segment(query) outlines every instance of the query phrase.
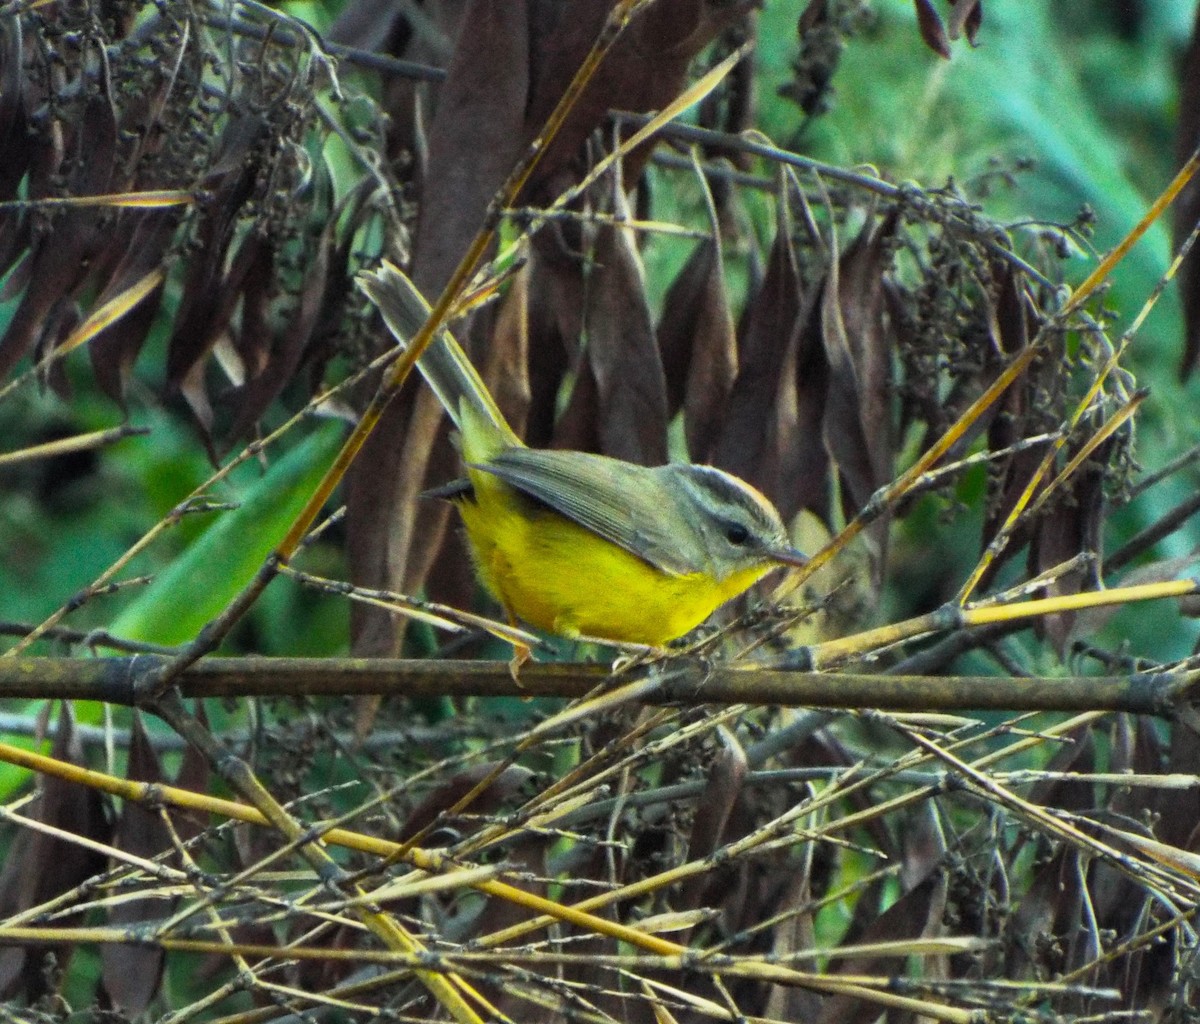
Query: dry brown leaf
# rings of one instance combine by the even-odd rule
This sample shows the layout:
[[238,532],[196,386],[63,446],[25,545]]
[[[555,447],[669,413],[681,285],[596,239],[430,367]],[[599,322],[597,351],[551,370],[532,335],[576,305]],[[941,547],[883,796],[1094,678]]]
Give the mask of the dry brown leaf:
[[[0,200],[8,201],[16,197],[18,185],[24,174],[29,152],[17,142],[24,137],[26,124],[24,101],[25,76],[21,73],[24,66],[22,24],[18,17],[6,17],[0,21]],[[6,210],[1,216],[6,219],[12,214]]]
[[[833,254],[820,305],[821,335],[829,376],[822,421],[822,437],[842,480],[844,509],[848,516],[859,512],[879,488],[891,479],[893,456],[890,359],[893,339],[886,320],[883,276],[890,263],[888,242],[896,223],[890,218],[877,225],[871,217],[844,255]],[[888,520],[884,516],[870,527],[872,576],[876,589],[881,583],[887,550]]]
[[[1088,890],[1098,927],[1119,935],[1135,935],[1155,914],[1154,901],[1144,888],[1114,865],[1098,859],[1090,866]],[[1096,979],[1097,983],[1110,985],[1122,991],[1125,1008],[1131,1011],[1165,1005],[1173,967],[1172,941],[1134,948],[1125,956],[1104,965]],[[1115,721],[1107,768],[1109,773],[1151,775],[1163,772],[1163,750],[1154,726],[1145,717],[1122,715]],[[1144,792],[1137,787],[1109,786],[1108,812],[1110,821],[1138,821],[1146,810]]]
[[982,24],[983,14],[983,5],[982,0],[948,0],[953,8],[947,29],[948,35],[951,40],[957,39],[965,33],[969,43],[973,46],[977,45],[977,35]]
[[[938,934],[946,898],[947,874],[939,864],[870,923],[854,941],[858,944],[865,944],[923,938]],[[839,994],[825,1000],[815,1024],[869,1024],[879,1017],[879,1006]],[[870,975],[895,973],[899,967],[896,956],[864,956],[841,958],[831,975]]]
[[584,328],[586,340],[584,355],[596,385],[598,402],[596,427],[602,453],[645,465],[658,465],[667,461],[666,435],[667,421],[666,385],[653,328],[640,259],[628,231],[609,225],[601,225],[597,231],[593,266],[585,282]]
[[[212,769],[206,758],[190,743],[184,751],[175,783],[179,787],[196,792],[208,792],[212,776]],[[199,811],[187,811],[176,808],[172,813],[174,828],[181,840],[188,842],[200,834],[209,824],[207,815]],[[203,700],[197,699],[194,703],[193,714],[200,725],[205,729],[210,728]]]
[[[125,390],[134,363],[158,312],[164,288],[160,286],[130,312],[100,333],[88,343],[89,356],[97,383],[112,400],[123,405]],[[97,307],[122,292],[163,262],[166,248],[178,224],[181,214],[177,208],[143,211],[126,211],[120,217],[131,224],[124,256],[113,270],[107,285],[95,302]]]
[[[396,836],[397,842],[407,842],[419,835],[426,835],[425,844],[434,846],[445,845],[435,838],[429,838],[428,830],[438,825],[451,828],[455,820],[445,815],[462,799],[496,771],[502,762],[486,762],[472,766],[450,777],[422,800],[409,814]],[[525,767],[510,765],[502,769],[473,800],[467,810],[471,815],[485,815],[494,813],[524,785],[529,781],[533,773]]]
[[599,435],[600,409],[599,385],[585,353],[581,352],[574,366],[574,379],[566,405],[554,428],[553,446],[567,450],[600,451],[603,445]]
[[[1111,439],[1096,449],[1091,461],[1081,466],[1056,496],[1054,509],[1039,518],[1030,544],[1029,571],[1031,575],[1039,574],[1083,554],[1102,551],[1101,531],[1105,510],[1105,468],[1114,445]],[[1075,626],[1076,612],[1044,616],[1035,621],[1035,628],[1050,640],[1061,658],[1064,654]],[[1095,589],[1100,586],[1100,566],[1091,566],[1089,570],[1059,574],[1047,588],[1048,597],[1079,593],[1084,588]]]
[[892,477],[892,415],[889,408],[890,382],[890,338],[883,314],[883,272],[888,266],[887,240],[895,224],[891,221],[879,224],[869,221],[845,254],[831,262],[821,306],[821,331],[829,367],[829,385],[824,422],[824,437],[845,484],[851,512],[862,508],[875,491]]
[[506,420],[519,436],[525,436],[532,398],[532,389],[530,376],[531,268],[527,263],[513,279],[507,293],[492,316],[477,316],[472,334],[486,338],[486,346],[478,362],[481,372]]
[[[7,857],[0,883],[0,892],[9,894],[1,906],[16,912],[40,905],[72,889],[105,869],[105,857],[96,851],[44,833],[22,831],[21,840]],[[102,797],[96,790],[53,776],[43,778],[35,805],[26,815],[56,828],[99,843],[109,843],[112,833]],[[32,944],[0,948],[0,998],[8,998],[21,991],[31,1002],[48,993],[49,979],[43,969],[43,958],[51,947]],[[82,749],[74,733],[73,715],[68,704],[63,703],[51,755],[60,761],[83,765]],[[72,956],[71,946],[52,947],[60,967]],[[57,918],[66,927],[80,922],[79,913]]]
[[[1084,811],[1096,806],[1094,784],[1086,781],[1076,781],[1058,778],[1038,782],[1031,787],[1028,797],[1029,802],[1043,806],[1073,811]],[[1065,743],[1045,767],[1047,772],[1085,774],[1096,771],[1096,748],[1091,730],[1077,730],[1066,737],[1070,742]]]
[[1069,846],[1063,844],[1051,858],[1034,869],[1032,880],[1016,904],[1005,934],[1006,958],[1003,977],[1015,980],[1029,978],[1049,966],[1058,971],[1066,969],[1061,949],[1054,941],[1063,920],[1078,917],[1081,895],[1078,883],[1078,852]]
[[[801,850],[800,862],[789,874],[788,882],[778,906],[778,912],[788,914],[786,920],[774,930],[772,954],[781,958],[798,951],[817,947],[812,902],[812,870],[815,843],[806,843]],[[763,1012],[764,1016],[770,1019],[791,1021],[810,1021],[815,1019],[820,1009],[821,999],[816,993],[796,986],[772,985]]]
[[206,432],[211,430],[211,408],[203,371],[209,353],[227,325],[241,293],[241,286],[266,243],[254,234],[243,241],[227,279],[223,269],[228,251],[233,242],[238,218],[251,193],[258,173],[257,161],[252,156],[266,125],[254,115],[246,115],[227,129],[222,158],[210,176],[210,190],[200,206],[200,225],[197,230],[197,247],[188,263],[167,355],[167,384],[178,386]]
[[[418,495],[426,489],[427,454],[417,466],[410,459],[410,449],[429,451],[435,442],[442,419],[441,409],[434,395],[413,381],[403,394],[391,402],[347,475],[347,556],[354,585],[375,589],[403,590],[410,557],[409,550],[412,537],[419,537],[422,545],[437,551],[448,512],[442,503],[416,503]],[[353,649],[358,656],[398,656],[403,627],[389,612],[355,603],[351,606],[351,633]],[[422,519],[415,523],[414,507]]]
[[570,352],[577,350],[581,328],[582,284],[577,273],[555,261],[548,261],[542,254],[543,245],[536,243],[530,253],[528,299],[528,377],[530,396],[525,436],[530,446],[545,447],[551,444],[554,436],[558,394],[570,366]]
[[697,320],[696,308],[716,257],[715,246],[711,241],[703,240],[697,244],[686,262],[669,286],[664,297],[662,315],[656,332],[666,381],[669,415],[673,416],[682,408],[686,392],[686,382],[691,359],[692,342]]
[[[101,983],[113,1005],[131,1016],[143,1013],[160,985],[165,959],[165,950],[150,945],[104,944],[101,948]],[[125,801],[116,825],[113,843],[117,849],[147,859],[152,859],[171,847],[170,832],[159,813],[133,801]],[[155,785],[165,782],[157,756],[142,725],[140,716],[135,713],[126,776],[129,780]],[[148,898],[120,902],[109,911],[109,924],[115,927],[131,927],[167,916],[175,901]]]
[[719,239],[701,241],[668,290],[657,334],[668,387],[669,415],[673,416],[682,405],[689,458],[699,463],[710,460],[737,371],[736,331],[727,294],[722,248]]
[[697,306],[699,315],[694,340],[693,355],[688,375],[684,426],[690,455],[693,461],[709,462],[720,430],[726,404],[737,372],[736,330],[731,311],[723,266],[719,256],[712,264]]
[[738,325],[738,351],[739,371],[731,391],[723,427],[713,455],[714,464],[752,483],[780,504],[780,512],[788,516],[787,502],[778,502],[781,487],[780,446],[808,443],[796,428],[795,375],[787,372],[789,361],[794,361],[798,322],[803,304],[799,269],[791,237],[791,219],[784,200],[779,200],[776,233],[761,288],[749,300]]
[[232,403],[237,411],[227,433],[231,440],[246,436],[270,405],[297,374],[302,361],[307,353],[320,317],[327,304],[336,221],[332,216],[309,255],[306,274],[296,303],[289,313],[282,335],[274,345],[270,343],[274,332],[270,311],[275,285],[270,274],[263,272],[264,287],[247,287],[244,295],[242,321],[236,336],[238,352],[248,372],[244,385],[233,395]]
[[914,0],[920,33],[923,40],[930,49],[939,56],[945,59],[949,59],[951,55],[949,38],[945,27],[931,0]]
[[[1185,790],[1159,790],[1154,805],[1158,820],[1156,838],[1166,844],[1186,849],[1197,850],[1195,828],[1200,819],[1200,789],[1192,788]],[[1164,771],[1174,773],[1200,776],[1200,735],[1185,726],[1172,729]]]
[[[997,374],[1029,345],[1030,317],[1026,296],[1010,267],[998,268],[1000,273],[995,300],[987,291],[983,297],[987,305],[992,346],[989,350],[988,372]],[[1044,454],[1039,450],[1029,449],[1005,459],[1000,465],[1001,483],[998,497],[988,503],[983,530],[983,547],[988,544],[1005,521]],[[1009,388],[982,420],[988,427],[988,448],[992,451],[1003,451],[1026,436],[1030,390],[1017,386]]]
[[473,0],[467,5],[445,82],[440,87],[428,139],[428,161],[422,188],[411,275],[417,287],[433,301],[440,292],[485,219],[485,210],[526,145],[523,115],[530,98],[529,14],[525,0]]
[[777,504],[786,520],[792,520],[801,510],[808,510],[828,528],[833,523],[830,454],[823,435],[830,384],[830,368],[822,340],[821,321],[823,287],[817,287],[810,292],[798,318],[794,338],[789,347],[789,360],[784,369],[785,376],[795,381],[795,402],[794,425],[791,435],[781,437],[780,476]]
[[[17,362],[36,345],[47,351],[63,336],[64,319],[71,309],[70,297],[87,275],[89,262],[105,240],[99,228],[104,215],[94,210],[81,208],[65,211],[54,220],[52,230],[41,235],[32,256],[27,289],[0,342],[0,379],[7,377]],[[113,108],[107,95],[99,92],[87,102],[76,134],[67,191],[71,195],[99,194],[108,190],[113,169],[117,129]]]
[[877,488],[892,478],[894,447],[891,402],[892,381],[891,360],[896,341],[887,316],[883,281],[891,265],[891,245],[898,223],[897,215],[892,213],[877,223],[871,218],[842,258],[839,270],[839,303],[849,357],[853,365],[859,415],[865,439],[873,486]]
[[[1098,925],[1103,928],[1112,928],[1116,934],[1131,934],[1136,928],[1138,919],[1146,912],[1149,898],[1140,885],[1115,866],[1097,859],[1089,874],[1088,889]],[[1106,769],[1111,774],[1137,773],[1142,774],[1158,774],[1161,770],[1161,750],[1152,728],[1144,728],[1146,719],[1123,714],[1115,718]],[[1138,789],[1109,785],[1107,807],[1112,820],[1136,820],[1140,812]]]
[[[1181,167],[1200,145],[1200,11],[1197,11],[1192,39],[1182,61],[1179,103],[1179,118],[1176,136],[1176,162]],[[1186,379],[1195,369],[1200,359],[1200,250],[1194,247],[1180,268],[1177,277],[1184,310],[1185,340],[1180,365],[1181,378]],[[1173,216],[1174,245],[1177,250],[1200,220],[1200,179],[1194,176],[1174,203]]]
[[[748,766],[744,750],[732,733],[722,727],[720,734],[724,746],[715,756],[708,770],[705,787],[697,803],[687,848],[687,860],[699,860],[708,856],[726,840],[726,831],[732,811],[742,794]],[[709,876],[697,875],[685,881],[678,898],[673,905],[676,910],[684,911],[699,908],[706,889],[713,882]]]
[[[525,202],[546,203],[577,179],[579,150],[598,125],[606,123],[610,109],[643,112],[662,109],[685,88],[692,61],[723,29],[745,15],[754,4],[741,0],[716,5],[705,0],[659,0],[636,15],[607,56],[550,147],[525,195]],[[529,52],[535,71],[526,119],[531,133],[543,123],[601,30],[612,0],[577,0],[568,11],[554,0],[538,0],[532,7],[533,37]],[[624,180],[636,181],[652,147],[643,145],[625,160]]]

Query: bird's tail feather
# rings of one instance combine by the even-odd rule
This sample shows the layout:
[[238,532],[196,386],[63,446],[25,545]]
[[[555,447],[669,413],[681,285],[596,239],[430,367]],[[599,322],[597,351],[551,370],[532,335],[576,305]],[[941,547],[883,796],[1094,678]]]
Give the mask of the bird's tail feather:
[[[472,363],[451,333],[443,329],[418,359],[418,368],[459,430],[486,430],[497,437],[503,446],[520,444]],[[359,281],[368,297],[378,308],[387,326],[400,345],[405,347],[428,319],[431,308],[414,284],[399,268],[385,260],[377,269],[360,275]]]

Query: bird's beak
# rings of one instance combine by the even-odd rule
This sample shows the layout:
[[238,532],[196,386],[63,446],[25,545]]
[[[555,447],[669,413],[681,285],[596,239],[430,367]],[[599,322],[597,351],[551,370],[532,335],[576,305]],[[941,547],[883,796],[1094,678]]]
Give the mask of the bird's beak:
[[777,563],[795,568],[801,568],[807,565],[810,561],[808,557],[797,549],[789,546],[771,547],[767,552],[768,556]]

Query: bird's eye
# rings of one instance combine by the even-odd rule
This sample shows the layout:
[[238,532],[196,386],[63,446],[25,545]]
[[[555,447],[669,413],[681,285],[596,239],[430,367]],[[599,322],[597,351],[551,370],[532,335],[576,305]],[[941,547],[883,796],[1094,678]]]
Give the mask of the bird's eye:
[[750,536],[749,530],[745,525],[735,522],[729,522],[725,524],[725,536],[728,542],[734,545],[740,546],[745,544],[749,540]]

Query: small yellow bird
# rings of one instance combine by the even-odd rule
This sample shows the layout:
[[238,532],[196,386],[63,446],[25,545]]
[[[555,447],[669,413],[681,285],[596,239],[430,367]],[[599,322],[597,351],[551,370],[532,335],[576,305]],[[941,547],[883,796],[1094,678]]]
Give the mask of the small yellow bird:
[[[510,617],[563,637],[661,647],[702,623],[717,607],[740,594],[778,565],[803,566],[808,559],[791,545],[779,513],[763,494],[737,477],[711,466],[684,464],[647,467],[604,456],[574,451],[530,449],[515,435],[464,352],[449,332],[443,332],[422,355],[417,365],[456,426],[468,479],[437,492],[452,499],[463,520],[480,578]],[[426,319],[430,308],[408,278],[395,266],[387,262],[361,277],[362,286],[402,346]]]

